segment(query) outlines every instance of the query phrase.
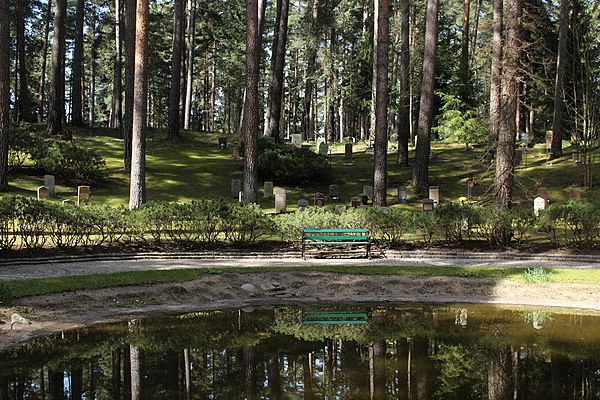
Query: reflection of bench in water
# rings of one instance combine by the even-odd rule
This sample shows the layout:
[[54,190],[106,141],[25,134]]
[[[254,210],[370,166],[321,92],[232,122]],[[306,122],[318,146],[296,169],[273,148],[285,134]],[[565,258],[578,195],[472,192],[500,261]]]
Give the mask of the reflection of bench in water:
[[305,312],[303,315],[303,324],[308,325],[341,325],[345,324],[352,325],[359,325],[367,323],[368,313],[364,312],[323,311],[321,312]]

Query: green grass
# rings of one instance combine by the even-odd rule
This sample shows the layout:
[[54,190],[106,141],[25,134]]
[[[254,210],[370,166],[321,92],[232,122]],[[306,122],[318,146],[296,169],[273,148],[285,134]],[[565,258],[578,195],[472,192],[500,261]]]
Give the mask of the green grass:
[[[11,289],[15,298],[47,294],[67,292],[90,289],[97,289],[135,285],[148,285],[160,283],[178,283],[198,279],[207,274],[235,273],[250,274],[265,272],[274,272],[283,270],[333,272],[365,275],[420,276],[430,277],[437,276],[501,280],[510,279],[523,283],[527,283],[525,270],[517,268],[485,267],[457,267],[393,266],[334,266],[306,267],[270,267],[250,268],[232,267],[217,269],[190,269],[123,272],[122,273],[28,279],[4,281],[5,286]],[[600,285],[600,271],[594,270],[548,269],[552,283],[576,283]]]
[[[174,144],[163,140],[164,132],[150,129],[147,144],[147,200],[174,201],[183,202],[201,198],[230,198],[230,180],[243,178],[243,163],[232,160],[232,149],[236,144],[236,138],[228,137],[230,147],[226,150],[217,149],[218,133],[185,132],[182,140]],[[517,169],[514,197],[516,203],[531,205],[538,186],[546,186],[552,202],[568,200],[571,188],[582,190],[582,197],[593,199],[600,196],[600,189],[582,189],[583,168],[572,166],[571,157],[573,150],[568,142],[563,142],[565,157],[546,163],[544,144],[539,144],[529,150],[527,158]],[[433,142],[429,174],[430,184],[440,186],[441,198],[445,200],[455,201],[467,195],[465,183],[468,178],[473,178],[479,182],[473,191],[474,200],[488,204],[492,195],[490,188],[493,182],[494,170],[479,160],[484,148],[477,148],[466,151],[464,145]],[[105,129],[101,131],[79,130],[74,139],[96,149],[106,161],[109,178],[107,182],[92,187],[92,202],[114,205],[127,205],[129,196],[129,177],[123,170],[123,141],[115,137],[115,132]],[[332,143],[331,164],[335,181],[340,187],[343,203],[349,203],[351,197],[361,193],[363,185],[371,185],[373,177],[373,154],[366,152],[368,143],[359,142],[354,145],[354,165],[344,165],[344,144]],[[407,204],[396,205],[397,186],[410,186],[412,175],[412,160],[415,150],[410,148],[411,168],[400,168],[397,164],[397,154],[390,152],[388,158],[388,205],[416,210],[421,208],[421,200],[411,195]],[[12,193],[35,197],[36,188],[44,182],[42,176],[21,174],[8,177]],[[328,193],[328,184],[301,186],[286,186],[289,209],[294,211],[297,200],[304,198],[311,200],[316,192]],[[76,188],[62,185],[57,181],[57,192],[61,199],[76,197]],[[263,198],[261,181],[258,193],[258,201],[265,211],[274,211],[274,200]],[[316,148],[314,143],[309,142],[304,145]],[[594,166],[594,175],[599,173],[598,166]]]

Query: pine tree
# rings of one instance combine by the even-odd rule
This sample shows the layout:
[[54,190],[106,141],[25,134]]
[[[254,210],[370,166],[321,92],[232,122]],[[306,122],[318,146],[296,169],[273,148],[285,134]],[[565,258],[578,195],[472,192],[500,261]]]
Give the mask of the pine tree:
[[0,0],[0,191],[4,191],[8,190],[8,160],[9,140],[10,86],[10,56],[11,52],[10,29],[10,9],[9,0]]

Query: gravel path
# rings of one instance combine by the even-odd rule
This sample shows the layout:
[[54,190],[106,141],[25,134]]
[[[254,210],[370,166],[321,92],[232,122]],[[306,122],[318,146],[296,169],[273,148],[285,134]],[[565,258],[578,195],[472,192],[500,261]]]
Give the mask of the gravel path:
[[58,256],[54,258],[32,258],[28,259],[0,260],[0,280],[66,276],[148,270],[163,270],[195,268],[261,267],[308,266],[337,265],[343,266],[372,265],[388,266],[392,265],[415,266],[495,266],[521,268],[546,267],[550,268],[595,269],[600,267],[597,257],[588,255],[524,254],[481,252],[423,251],[388,251],[384,254],[377,254],[370,260],[355,254],[337,254],[339,257],[316,258],[317,252],[313,252],[310,257],[305,260],[299,257],[297,252],[281,253],[171,253],[107,254],[98,254],[86,256]]

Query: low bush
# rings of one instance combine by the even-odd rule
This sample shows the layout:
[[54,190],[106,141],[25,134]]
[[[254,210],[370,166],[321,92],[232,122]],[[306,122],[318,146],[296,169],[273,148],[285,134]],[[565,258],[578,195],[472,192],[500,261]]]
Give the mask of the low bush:
[[22,166],[28,158],[30,158],[32,153],[37,153],[43,151],[44,143],[43,137],[32,129],[30,124],[22,122],[15,126],[11,126],[9,137],[9,143],[8,164],[10,168],[18,168]]
[[2,282],[0,282],[0,305],[11,306],[14,299],[14,292],[9,286]]

